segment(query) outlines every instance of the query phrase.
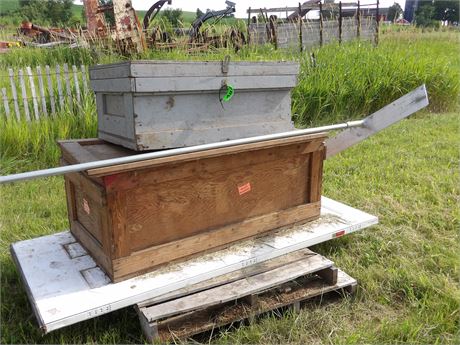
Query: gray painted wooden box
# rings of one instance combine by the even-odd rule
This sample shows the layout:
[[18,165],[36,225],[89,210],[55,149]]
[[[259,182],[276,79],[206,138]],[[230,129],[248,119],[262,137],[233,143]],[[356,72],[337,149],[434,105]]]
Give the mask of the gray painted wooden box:
[[[291,104],[290,91],[296,84],[299,67],[295,62],[229,62],[227,72],[223,74],[223,62],[134,61],[115,64],[94,66],[90,68],[91,85],[96,94],[99,138],[137,151],[189,146],[294,130],[291,120]],[[225,92],[218,92],[224,84],[234,86],[234,94],[229,102],[219,102]]]

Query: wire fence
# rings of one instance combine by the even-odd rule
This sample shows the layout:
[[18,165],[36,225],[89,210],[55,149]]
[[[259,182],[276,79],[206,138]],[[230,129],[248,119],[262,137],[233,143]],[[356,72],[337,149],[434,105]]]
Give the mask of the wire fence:
[[9,120],[26,121],[39,120],[44,117],[56,117],[59,112],[64,109],[78,109],[87,96],[94,97],[88,86],[87,70],[87,66],[82,65],[78,67],[73,64],[70,69],[67,64],[53,66],[37,66],[34,70],[30,67],[22,68],[15,70],[11,68],[0,75],[1,95],[2,99],[1,116]]
[[367,17],[360,19],[350,17],[339,20],[326,20],[322,21],[314,20],[304,20],[300,22],[274,23],[250,23],[248,29],[250,45],[261,45],[269,43],[273,44],[275,48],[299,48],[306,49],[335,41],[342,42],[358,39],[366,40],[377,43],[378,39],[377,21],[372,17]]

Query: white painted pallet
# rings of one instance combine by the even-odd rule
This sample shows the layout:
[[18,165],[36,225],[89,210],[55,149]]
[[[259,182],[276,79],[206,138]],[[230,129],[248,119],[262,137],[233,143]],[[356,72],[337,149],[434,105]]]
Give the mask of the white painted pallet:
[[168,293],[184,287],[304,248],[350,233],[354,232],[378,223],[378,218],[333,200],[323,197],[320,219],[304,224],[282,228],[263,237],[239,242],[225,249],[197,257],[178,263],[173,263],[147,274],[114,284],[107,277],[68,231],[56,234],[19,242],[12,244],[11,252],[20,272],[33,308],[41,328],[45,333]]

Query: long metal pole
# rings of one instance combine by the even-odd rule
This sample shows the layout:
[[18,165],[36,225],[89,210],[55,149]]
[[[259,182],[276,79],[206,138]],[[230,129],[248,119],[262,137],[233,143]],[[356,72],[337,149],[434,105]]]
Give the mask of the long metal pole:
[[141,161],[158,158],[167,157],[190,153],[239,145],[254,143],[269,140],[288,138],[303,135],[343,129],[354,127],[364,126],[365,120],[357,120],[338,124],[292,131],[253,137],[194,146],[167,150],[110,159],[59,167],[22,173],[0,176],[0,184],[18,181],[27,180],[43,177],[53,176],[99,168],[116,165]]

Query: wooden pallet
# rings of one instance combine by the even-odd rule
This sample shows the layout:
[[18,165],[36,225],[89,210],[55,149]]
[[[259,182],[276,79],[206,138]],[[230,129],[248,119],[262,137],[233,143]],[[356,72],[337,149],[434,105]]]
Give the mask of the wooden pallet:
[[349,293],[354,293],[357,282],[344,272],[334,267],[334,263],[326,258],[307,249],[303,249],[268,261],[261,264],[256,264],[245,269],[228,274],[164,295],[159,298],[139,303],[136,307],[144,334],[149,341],[157,340],[164,341],[175,339],[185,339],[198,334],[250,319],[265,313],[288,307],[298,312],[302,303],[308,299],[334,291]]

